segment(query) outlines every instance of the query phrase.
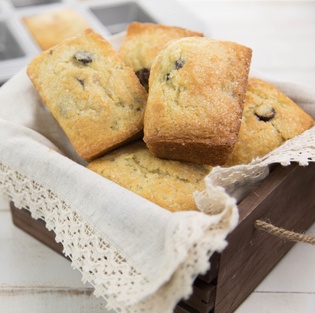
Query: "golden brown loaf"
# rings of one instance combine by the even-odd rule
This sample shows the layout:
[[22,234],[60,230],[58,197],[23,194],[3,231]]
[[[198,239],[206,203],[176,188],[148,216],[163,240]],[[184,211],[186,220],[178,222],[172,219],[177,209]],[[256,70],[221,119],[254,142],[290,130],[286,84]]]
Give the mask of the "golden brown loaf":
[[116,183],[153,202],[171,211],[197,210],[193,196],[193,192],[197,190],[201,191],[205,189],[204,178],[210,171],[210,167],[175,161],[159,159],[153,156],[142,141],[139,141],[118,149],[106,155],[91,162],[87,167],[91,170]]
[[64,8],[62,9],[56,10],[25,17],[24,16],[23,21],[33,37],[41,49],[44,50],[48,49],[62,41],[68,38],[78,34],[82,32],[89,27],[89,25],[85,18],[78,12],[72,9],[68,8]]
[[296,104],[283,93],[271,84],[256,78],[250,78],[248,82],[248,86],[242,121],[238,137],[233,151],[225,165],[228,166],[250,163],[255,157],[262,157],[282,144],[287,140],[292,138],[302,133],[314,125],[313,119]]
[[142,84],[148,89],[148,79],[153,61],[161,50],[166,46],[168,42],[185,37],[198,36],[203,36],[202,33],[189,30],[177,27],[158,24],[144,23],[134,22],[128,25],[125,38],[119,51],[127,65],[131,67],[136,73]]
[[28,74],[43,100],[65,132],[79,155],[86,160],[90,160],[98,156],[140,136],[143,129],[143,114],[147,96],[146,91],[141,85],[132,69],[126,66],[119,55],[106,40],[89,28],[84,33],[63,42],[51,49],[43,52],[30,63],[27,70]]
[[198,37],[191,37],[177,40],[170,43],[157,57],[151,69],[149,84],[149,95],[144,118],[144,140],[150,150],[158,157],[186,161],[194,163],[216,165],[223,165],[231,152],[237,138],[242,116],[242,111],[246,90],[251,57],[251,49],[233,42],[221,41]]

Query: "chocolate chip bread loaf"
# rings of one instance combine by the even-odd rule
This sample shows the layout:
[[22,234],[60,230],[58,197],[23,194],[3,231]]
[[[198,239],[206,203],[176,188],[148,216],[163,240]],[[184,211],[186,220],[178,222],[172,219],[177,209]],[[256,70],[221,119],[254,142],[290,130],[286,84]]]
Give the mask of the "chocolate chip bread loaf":
[[89,163],[87,167],[91,170],[114,182],[155,203],[166,209],[172,211],[197,210],[193,195],[194,190],[202,191],[205,187],[204,182],[204,177],[211,171],[210,167],[175,161],[159,159],[153,156],[142,141],[139,141],[118,149],[108,154]]
[[143,125],[143,114],[147,96],[146,91],[141,85],[132,69],[126,66],[120,56],[106,40],[89,28],[88,30],[79,35],[63,42],[51,49],[43,52],[30,63],[27,70],[29,76],[43,100],[67,135],[75,149],[81,157],[87,160],[93,159],[100,155],[134,139],[142,135]]
[[161,158],[172,159],[202,164],[219,165],[225,164],[233,148],[238,135],[247,85],[248,75],[251,59],[251,49],[233,42],[221,41],[198,37],[191,37],[172,41],[157,57],[152,67],[149,82],[149,95],[144,118],[144,140],[152,153]]
[[225,166],[250,163],[254,158],[263,156],[281,145],[287,140],[292,138],[300,134],[314,125],[313,119],[296,104],[283,93],[271,84],[256,78],[249,78],[248,87],[245,101],[242,121],[238,137],[234,149]]
[[89,25],[85,18],[78,12],[76,10],[69,8],[64,8],[55,10],[28,16],[24,17],[23,21],[36,42],[42,50],[48,49],[62,41],[68,38],[78,34],[82,32],[89,27]]
[[199,36],[204,36],[201,33],[177,27],[158,24],[144,23],[134,22],[128,25],[125,38],[119,51],[123,58],[126,64],[134,70],[142,84],[148,91],[148,80],[152,63],[157,55],[166,45],[169,41],[179,39],[184,37]]

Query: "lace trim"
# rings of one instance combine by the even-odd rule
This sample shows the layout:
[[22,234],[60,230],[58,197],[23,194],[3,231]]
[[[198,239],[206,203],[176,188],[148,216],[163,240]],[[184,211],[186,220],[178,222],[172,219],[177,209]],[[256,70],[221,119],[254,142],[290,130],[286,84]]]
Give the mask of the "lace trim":
[[[56,235],[56,241],[62,243],[64,248],[63,253],[71,259],[73,268],[77,269],[81,272],[83,282],[89,282],[95,287],[95,294],[102,295],[112,308],[117,309],[115,302],[115,298],[122,297],[121,293],[125,292],[128,288],[132,291],[133,285],[143,286],[148,284],[135,269],[127,263],[123,257],[101,238],[94,231],[69,205],[57,197],[53,191],[45,188],[33,180],[6,165],[0,163],[0,186],[4,195],[13,201],[18,208],[24,208],[30,211],[33,219],[43,219],[46,223],[47,230],[53,230]],[[124,288],[115,288],[115,294],[114,299],[111,299],[110,291],[114,284],[119,287],[122,275],[124,279]]]
[[[229,195],[239,200],[243,198],[267,176],[269,172],[269,166],[272,164],[279,163],[284,166],[288,166],[293,162],[297,162],[301,166],[306,166],[311,162],[315,162],[315,126],[310,129],[295,137],[287,141],[282,145],[272,151],[264,157],[255,159],[251,163],[243,165],[239,165],[227,168],[221,167],[215,167],[205,179],[206,185],[206,190],[200,193],[196,193],[197,200],[202,201],[198,198],[206,198],[209,191],[215,186],[220,186],[224,188]],[[202,206],[200,210],[204,210]]]
[[[162,286],[153,286],[125,260],[123,256],[102,238],[98,236],[95,232],[72,207],[59,198],[53,191],[49,189],[10,167],[0,163],[0,190],[20,208],[24,208],[30,211],[34,219],[43,219],[46,223],[47,230],[53,230],[56,235],[56,241],[62,243],[64,247],[64,254],[71,259],[73,268],[78,269],[82,275],[82,281],[91,283],[94,287],[96,296],[101,296],[107,301],[106,308],[126,313],[156,312],[156,308],[165,313],[171,313],[176,304],[181,298],[186,297],[192,292],[192,284],[194,279],[198,274],[206,272],[210,265],[209,258],[216,251],[222,251],[227,244],[225,240],[228,231],[237,226],[238,214],[235,202],[231,198],[222,208],[221,213],[213,217],[210,223],[205,221],[205,216],[201,214],[199,219],[194,218],[193,226],[188,212],[186,218],[173,233],[174,249],[178,258],[184,260],[179,266],[169,281]],[[132,297],[136,290],[138,294],[147,295],[142,299]]]

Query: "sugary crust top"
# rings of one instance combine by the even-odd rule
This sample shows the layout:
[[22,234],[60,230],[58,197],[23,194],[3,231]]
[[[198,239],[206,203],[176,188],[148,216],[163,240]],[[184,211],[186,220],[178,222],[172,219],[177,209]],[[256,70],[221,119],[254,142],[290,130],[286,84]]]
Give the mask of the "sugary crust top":
[[243,101],[244,101],[251,58],[251,49],[233,42],[220,41],[204,38],[192,37],[178,40],[170,43],[157,57],[151,69],[149,84],[150,91],[145,116],[144,141],[150,144],[163,141],[168,142],[183,142],[181,143],[197,142],[215,146],[231,146],[235,143],[239,129],[242,115]]
[[142,141],[140,141],[116,150],[100,158],[89,163],[88,168],[126,188],[147,199],[171,211],[198,210],[193,197],[193,192],[197,190],[201,191],[205,189],[204,182],[204,177],[211,171],[210,167],[175,161],[159,159],[153,156]]
[[143,128],[143,113],[147,96],[146,92],[131,69],[125,65],[120,56],[105,39],[89,28],[84,33],[65,41],[53,48],[43,52],[29,64],[27,72],[45,103],[68,136],[79,155],[88,160],[114,148],[140,133]]
[[248,82],[248,86],[241,125],[238,138],[233,151],[226,165],[229,166],[239,164],[245,164],[251,162],[253,158],[261,157],[273,150],[282,144],[287,140],[292,138],[300,134],[314,125],[313,119],[295,103],[283,93],[271,84],[256,78],[250,78]]
[[178,27],[156,24],[134,22],[128,25],[125,38],[119,51],[127,65],[133,68],[135,72],[144,68],[150,69],[155,58],[162,49],[171,41],[185,37],[198,36],[203,36],[202,33],[189,30]]

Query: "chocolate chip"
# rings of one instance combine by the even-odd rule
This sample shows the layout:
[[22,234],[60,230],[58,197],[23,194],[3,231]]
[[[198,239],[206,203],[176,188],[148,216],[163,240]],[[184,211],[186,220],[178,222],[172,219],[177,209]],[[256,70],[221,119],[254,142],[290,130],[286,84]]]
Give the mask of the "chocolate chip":
[[167,73],[165,76],[165,80],[168,81],[170,78],[170,73]]
[[74,56],[73,56],[75,60],[85,65],[92,62],[92,54],[86,51],[81,50],[76,52],[75,52]]
[[176,60],[175,65],[176,70],[178,70],[182,68],[184,66],[185,62],[184,61],[179,59],[180,60]]
[[258,119],[262,121],[267,122],[271,120],[275,115],[276,112],[275,112],[274,108],[267,106],[260,106],[255,110],[255,114]]
[[150,74],[150,70],[146,68],[144,68],[136,72],[136,75],[138,78],[143,87],[148,91],[148,83]]

